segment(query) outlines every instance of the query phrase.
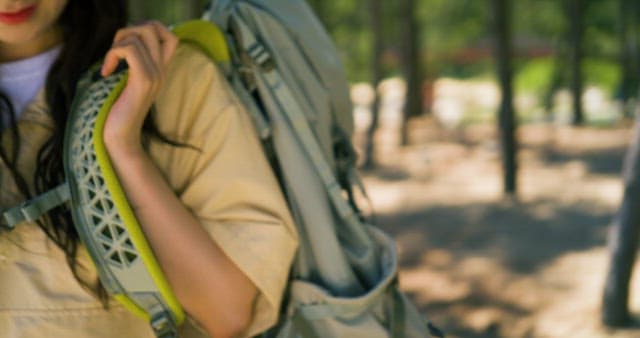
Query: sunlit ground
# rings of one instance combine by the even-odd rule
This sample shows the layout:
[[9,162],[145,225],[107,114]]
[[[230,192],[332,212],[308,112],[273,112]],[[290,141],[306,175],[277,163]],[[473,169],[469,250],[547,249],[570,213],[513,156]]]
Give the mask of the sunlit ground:
[[[560,123],[534,123],[521,126],[518,134],[521,142],[518,195],[516,199],[502,199],[502,183],[499,153],[493,123],[447,125],[432,117],[411,123],[412,145],[403,149],[397,146],[397,121],[389,111],[377,136],[379,168],[365,174],[365,180],[379,224],[397,239],[401,262],[401,285],[429,318],[448,333],[448,337],[481,338],[514,337],[640,337],[640,328],[610,331],[599,324],[599,310],[604,278],[608,262],[606,243],[608,226],[620,202],[622,158],[631,134],[630,128],[620,121],[605,128],[590,127],[575,129]],[[635,277],[636,290],[632,291],[631,308],[640,318],[640,280]],[[366,112],[361,111],[357,126],[360,132],[367,122]],[[392,110],[400,105],[392,100],[386,108]],[[358,134],[355,141],[361,145],[362,137]]]

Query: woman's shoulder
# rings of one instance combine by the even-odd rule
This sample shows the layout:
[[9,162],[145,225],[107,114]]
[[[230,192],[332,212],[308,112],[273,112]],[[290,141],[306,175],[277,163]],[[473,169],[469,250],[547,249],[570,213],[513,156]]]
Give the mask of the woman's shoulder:
[[161,130],[165,130],[170,134],[177,134],[182,136],[189,131],[193,132],[194,125],[209,121],[227,107],[237,101],[223,73],[213,61],[195,46],[188,43],[180,43],[167,70],[162,87],[158,94],[155,104],[156,116],[156,121]]
[[[177,86],[187,87],[191,88],[200,86],[223,85],[226,80],[221,72],[212,60],[206,55],[196,46],[187,42],[181,42],[178,47],[167,70],[163,88],[165,90],[170,89],[175,91]],[[164,97],[160,94],[159,98]]]

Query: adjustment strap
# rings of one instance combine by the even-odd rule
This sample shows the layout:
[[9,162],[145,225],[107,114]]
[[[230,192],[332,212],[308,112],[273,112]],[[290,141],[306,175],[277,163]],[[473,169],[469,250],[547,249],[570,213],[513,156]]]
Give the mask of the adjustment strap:
[[57,187],[42,194],[30,200],[24,202],[19,205],[2,212],[3,219],[0,225],[11,230],[18,224],[24,222],[33,222],[40,218],[44,214],[56,207],[61,205],[70,200],[70,192],[69,185],[65,182]]
[[151,315],[150,324],[157,338],[178,338],[177,328],[172,317],[169,312],[162,310],[162,311]]
[[314,136],[305,118],[302,113],[303,109],[298,104],[276,67],[268,67],[272,62],[272,58],[268,51],[245,24],[241,20],[231,17],[239,32],[241,48],[250,58],[261,74],[255,74],[258,85],[263,86],[277,98],[277,104],[282,105],[282,112],[288,120],[313,166],[324,184],[330,200],[341,218],[346,222],[357,227],[360,221],[358,216],[348,202],[343,199],[341,188],[332,170],[323,156],[323,152]]

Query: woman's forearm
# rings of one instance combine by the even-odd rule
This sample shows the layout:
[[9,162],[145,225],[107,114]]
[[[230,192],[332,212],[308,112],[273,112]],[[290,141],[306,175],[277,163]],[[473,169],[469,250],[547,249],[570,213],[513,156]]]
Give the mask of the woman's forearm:
[[124,60],[129,66],[127,84],[111,108],[104,127],[104,142],[125,193],[160,264],[179,301],[188,313],[193,317],[215,338],[235,335],[250,323],[257,290],[255,286],[224,253],[208,234],[194,216],[179,200],[149,157],[143,150],[140,142],[143,123],[155,99],[178,43],[178,38],[159,22],[151,22],[121,29],[115,35],[113,44],[105,56],[101,74],[107,76],[114,72],[118,64]]
[[106,146],[127,197],[160,264],[173,290],[186,311],[193,317],[214,337],[235,336],[249,324],[257,291],[254,285],[224,253],[212,239],[191,212],[184,206],[171,189],[155,165],[141,147]]

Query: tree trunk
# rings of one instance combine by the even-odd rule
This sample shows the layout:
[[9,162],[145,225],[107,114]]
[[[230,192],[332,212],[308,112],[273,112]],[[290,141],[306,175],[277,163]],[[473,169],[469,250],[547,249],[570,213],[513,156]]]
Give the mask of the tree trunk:
[[401,134],[402,139],[400,144],[405,145],[409,143],[407,126],[409,118],[422,115],[422,94],[421,83],[422,77],[419,40],[419,29],[417,24],[415,0],[401,0],[399,13],[402,27],[401,31],[402,69],[407,84],[405,100],[403,112],[403,120]]
[[631,90],[630,88],[631,95],[635,95],[635,107],[631,107],[630,112],[632,117],[638,109],[638,104],[640,101],[640,92],[637,91],[640,89],[640,64],[640,2],[636,1],[628,1],[629,3],[630,12],[627,31],[628,31],[627,43],[628,48],[631,78]]
[[571,87],[573,106],[573,125],[582,125],[584,122],[584,117],[581,97],[582,95],[583,83],[582,68],[581,66],[583,54],[582,46],[583,34],[583,24],[584,4],[583,0],[568,0],[567,14],[569,18],[570,26],[570,41],[571,49],[570,53],[571,71]]
[[129,11],[130,13],[129,18],[131,22],[138,22],[149,16],[149,12],[148,9],[150,2],[139,0],[135,0],[133,1],[129,1]]
[[517,188],[517,141],[515,137],[516,121],[513,105],[512,73],[511,68],[511,46],[510,15],[509,0],[492,0],[494,20],[493,24],[495,39],[495,51],[497,66],[497,73],[502,93],[502,97],[498,115],[501,146],[504,176],[504,192],[508,195],[515,195]]
[[629,39],[630,45],[631,62],[633,66],[634,76],[635,86],[634,90],[638,95],[637,90],[640,85],[640,81],[639,76],[636,72],[640,72],[640,7],[640,1],[632,1],[631,12],[630,31],[630,35]]
[[327,20],[326,6],[325,1],[327,0],[311,0],[307,2],[311,6],[315,13],[318,18],[328,30],[330,26],[326,20]]
[[636,207],[640,204],[640,118],[636,118],[634,139],[629,148],[625,159],[623,176],[624,182],[624,193],[622,203],[614,220],[610,231],[609,246],[611,257],[604,291],[602,307],[602,320],[605,325],[616,326],[622,326],[631,322],[628,307],[629,284],[636,255],[640,231],[640,208]]
[[374,98],[371,107],[371,123],[366,133],[365,156],[365,160],[363,164],[363,169],[372,169],[375,165],[375,144],[374,139],[375,133],[378,127],[380,96],[378,92],[378,86],[382,78],[382,57],[384,45],[383,36],[382,3],[381,0],[369,0],[370,12],[370,21],[372,33],[371,73],[372,79],[372,85],[374,89]]
[[187,0],[185,6],[186,6],[185,11],[185,16],[189,19],[195,19],[201,17],[204,11],[204,4],[202,0]]
[[630,40],[630,19],[631,3],[629,0],[619,0],[619,8],[618,19],[619,25],[619,56],[621,79],[619,86],[619,93],[622,111],[622,115],[626,117],[632,117],[632,110],[629,105],[629,101],[632,96],[632,77],[631,50],[632,44]]

